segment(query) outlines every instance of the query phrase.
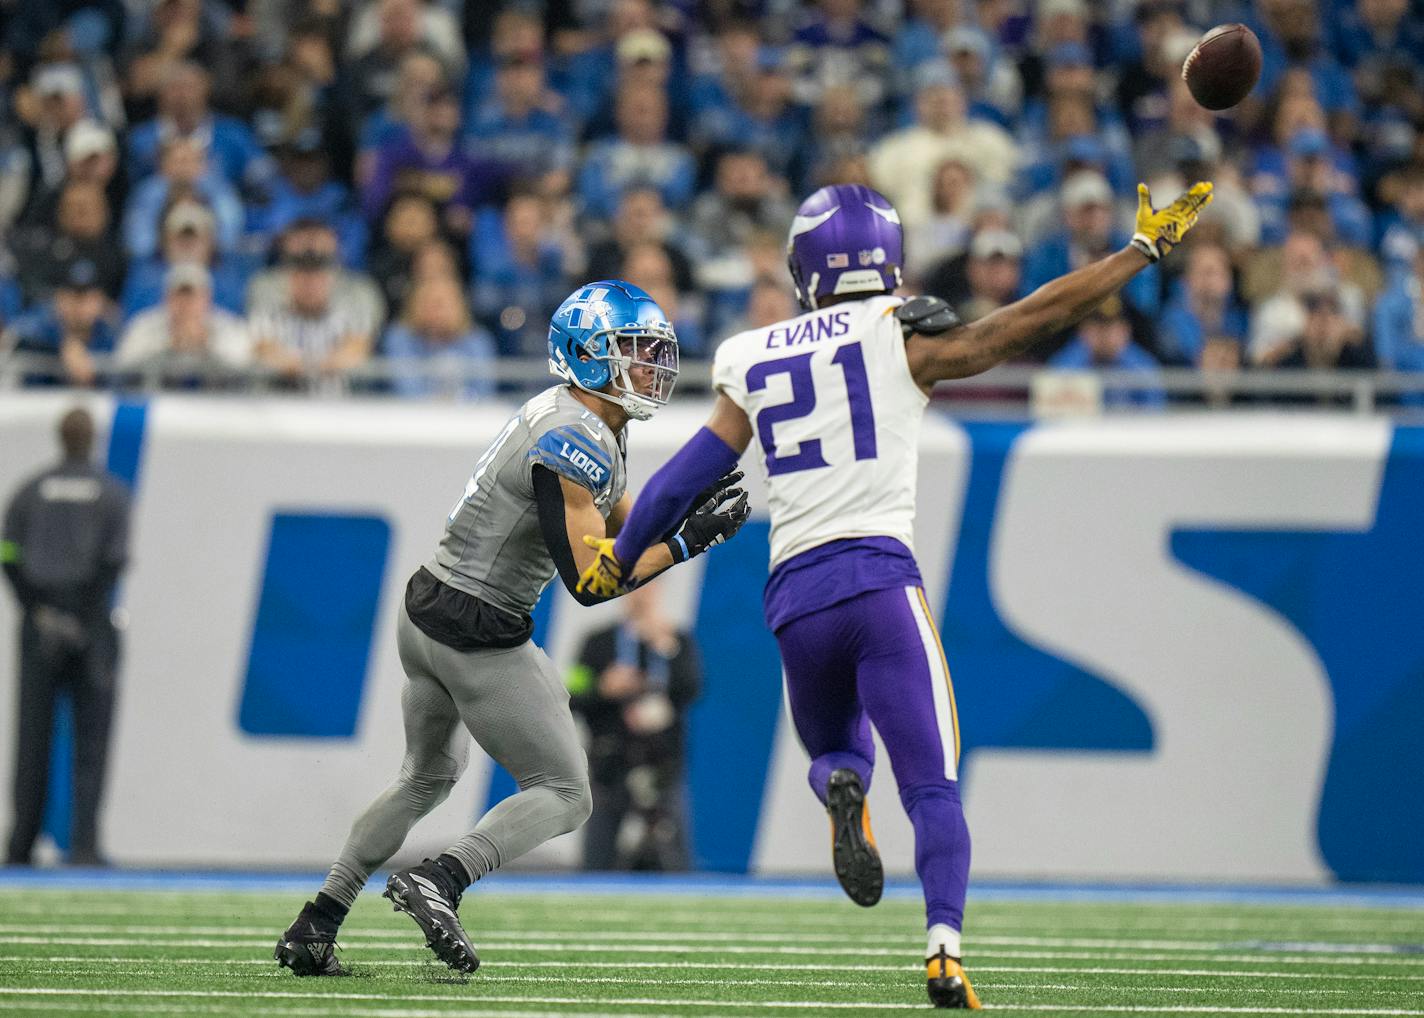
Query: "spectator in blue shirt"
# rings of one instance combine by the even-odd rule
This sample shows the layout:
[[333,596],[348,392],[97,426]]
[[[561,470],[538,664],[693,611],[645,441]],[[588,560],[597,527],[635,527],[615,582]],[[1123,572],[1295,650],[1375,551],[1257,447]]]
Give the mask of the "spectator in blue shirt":
[[1330,23],[1334,40],[1332,49],[1346,67],[1353,69],[1391,58],[1419,64],[1424,62],[1424,26],[1417,17],[1408,17],[1409,0],[1359,0],[1358,4],[1340,4]]
[[97,265],[88,259],[77,258],[59,266],[60,275],[54,280],[52,298],[33,311],[16,319],[7,331],[8,341],[17,351],[50,355],[57,358],[59,371],[54,380],[67,385],[89,387],[99,379],[92,354],[112,352],[117,335],[110,317],[110,304],[101,286]]
[[414,287],[400,320],[388,329],[383,340],[384,355],[392,361],[394,389],[402,396],[438,396],[472,399],[493,394],[495,388],[492,369],[496,350],[490,335],[472,322],[459,281],[451,276],[424,279]]
[[[276,148],[279,172],[270,184],[267,204],[249,208],[248,233],[261,241],[264,250],[272,239],[300,219],[321,219],[337,232],[342,263],[349,268],[363,267],[367,240],[367,229],[349,188],[333,179],[326,141],[319,129],[310,126],[283,142]],[[222,304],[221,295],[216,295],[217,303]]]
[[1332,120],[1332,129],[1348,130],[1351,118],[1359,113],[1359,101],[1349,74],[1322,45],[1321,10],[1317,0],[1263,0],[1257,7],[1260,17],[1253,12],[1245,14],[1245,21],[1255,32],[1263,49],[1263,66],[1260,80],[1254,91],[1261,96],[1275,94],[1288,70],[1303,69],[1310,77],[1315,95]]
[[686,141],[691,114],[686,96],[688,90],[681,76],[675,74],[677,55],[663,32],[650,28],[629,31],[620,37],[615,47],[615,77],[603,100],[583,122],[581,135],[584,139],[593,140],[609,137],[616,133],[616,97],[625,91],[641,88],[655,89],[666,98],[669,110],[667,131],[669,139],[680,143]]
[[895,35],[892,44],[893,66],[897,74],[902,76],[896,88],[904,95],[912,86],[912,73],[920,64],[939,59],[942,54],[942,46],[948,35],[960,24],[962,5],[955,0],[913,0],[908,5],[908,14]]
[[[1411,271],[1397,275],[1388,289],[1380,298],[1374,309],[1373,326],[1376,353],[1381,367],[1390,370],[1416,372],[1424,371],[1424,247],[1415,253]],[[1416,401],[1424,401],[1424,397],[1416,397]]]
[[1305,129],[1294,133],[1287,146],[1287,160],[1284,178],[1258,178],[1256,201],[1262,220],[1262,242],[1272,246],[1280,244],[1289,230],[1288,214],[1292,192],[1307,191],[1323,196],[1335,234],[1342,243],[1355,247],[1368,247],[1372,238],[1372,222],[1368,210],[1356,195],[1358,184],[1353,177],[1341,172],[1333,161],[1329,139],[1321,130]]
[[1413,265],[1416,256],[1424,247],[1424,164],[1415,164],[1402,173],[1398,182],[1398,195],[1392,206],[1381,215],[1382,229],[1379,250],[1386,269],[1391,274],[1407,273]]
[[1209,243],[1195,243],[1188,250],[1186,270],[1174,288],[1174,294],[1163,309],[1158,325],[1158,350],[1164,361],[1176,364],[1200,364],[1206,340],[1213,336],[1225,336],[1239,343],[1245,340],[1247,329],[1246,312],[1235,298],[1230,257],[1225,248]]
[[406,54],[399,63],[388,100],[370,113],[360,123],[357,142],[359,154],[355,177],[358,187],[363,186],[370,178],[377,150],[397,141],[417,118],[428,96],[445,85],[445,72],[439,60],[427,51],[417,49]]
[[214,217],[207,207],[194,199],[184,198],[172,204],[164,216],[160,250],[151,257],[131,263],[120,299],[122,316],[125,321],[163,301],[168,270],[175,264],[194,263],[205,266],[211,274],[213,304],[240,316],[243,312],[249,272],[240,256],[219,253],[216,246]]
[[465,143],[485,158],[491,158],[503,164],[520,177],[532,179],[556,172],[564,179],[551,185],[557,191],[567,191],[573,160],[572,129],[566,118],[558,110],[559,98],[546,87],[544,67],[537,51],[505,54],[497,60],[493,92],[469,97],[474,100],[465,130]]
[[525,193],[513,195],[500,216],[491,215],[487,229],[477,229],[473,238],[482,241],[471,259],[476,267],[473,288],[474,313],[493,330],[502,356],[540,356],[546,348],[549,316],[562,299],[567,288],[564,277],[562,249],[548,237],[546,204],[538,195]]
[[692,199],[695,183],[695,167],[689,153],[682,147],[667,140],[668,107],[666,97],[653,87],[639,86],[620,91],[617,101],[618,136],[592,145],[579,175],[577,190],[587,216],[603,219],[611,217],[623,192],[633,185],[652,186],[658,190],[665,205],[674,210],[684,209]]
[[714,102],[710,85],[703,95],[705,102],[696,109],[690,134],[694,145],[702,152],[728,146],[752,148],[760,152],[775,175],[800,184],[808,170],[808,119],[806,111],[792,102],[792,82],[786,68],[784,51],[763,47],[758,53],[750,73],[722,79],[720,92]]
[[162,219],[166,209],[181,197],[196,198],[212,211],[215,222],[215,237],[219,251],[232,252],[238,249],[245,223],[245,212],[241,201],[232,185],[205,163],[202,150],[194,139],[174,138],[164,143],[159,172],[138,183],[131,195],[123,226],[125,249],[131,258],[142,259],[154,256],[158,252]]
[[753,81],[761,71],[761,56],[764,48],[757,24],[751,21],[727,20],[718,27],[713,39],[714,45],[696,66],[688,86],[689,113],[695,124],[710,116],[715,118],[736,106],[739,98],[749,92]]
[[[1129,238],[1113,227],[1112,191],[1105,178],[1092,171],[1080,171],[1064,183],[1060,198],[1066,229],[1051,234],[1033,246],[1028,254],[1024,267],[1023,291],[1027,293],[1050,281],[1100,258],[1127,244]],[[1155,314],[1159,305],[1159,277],[1156,267],[1148,267],[1124,287],[1123,293],[1139,313],[1150,316]]]
[[[1082,322],[1077,336],[1050,359],[1047,366],[1060,370],[1109,369],[1142,373],[1146,380],[1154,380],[1159,372],[1158,364],[1150,354],[1132,342],[1132,329],[1121,301],[1114,295],[1098,307]],[[1109,385],[1104,388],[1103,404],[1110,407],[1132,406],[1144,409],[1160,409],[1166,405],[1166,393],[1158,384],[1130,389]]]
[[159,93],[158,116],[135,126],[129,133],[127,169],[131,180],[140,180],[159,172],[162,153],[167,143],[180,138],[195,142],[213,169],[234,187],[260,194],[273,173],[273,165],[246,123],[231,117],[213,114],[209,106],[210,78],[200,64],[186,62],[175,65],[164,77]]
[[944,36],[943,51],[955,71],[968,103],[967,112],[970,118],[987,119],[1010,131],[1020,113],[1023,102],[1023,86],[1017,70],[1008,60],[999,59],[992,40],[981,29],[968,25],[957,27]]

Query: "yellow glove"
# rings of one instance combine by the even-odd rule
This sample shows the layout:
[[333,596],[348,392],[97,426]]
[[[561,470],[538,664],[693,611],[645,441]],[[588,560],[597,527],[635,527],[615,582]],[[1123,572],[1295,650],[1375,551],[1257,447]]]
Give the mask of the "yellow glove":
[[576,586],[576,591],[581,593],[587,590],[597,597],[610,598],[622,595],[631,589],[623,583],[623,567],[614,554],[614,538],[601,538],[585,535],[583,539],[585,544],[598,552],[593,563],[583,571]]
[[1201,209],[1211,202],[1213,186],[1210,182],[1199,182],[1162,210],[1154,210],[1151,205],[1149,191],[1145,184],[1138,184],[1138,206],[1135,229],[1131,244],[1155,263],[1180,241],[1196,222]]

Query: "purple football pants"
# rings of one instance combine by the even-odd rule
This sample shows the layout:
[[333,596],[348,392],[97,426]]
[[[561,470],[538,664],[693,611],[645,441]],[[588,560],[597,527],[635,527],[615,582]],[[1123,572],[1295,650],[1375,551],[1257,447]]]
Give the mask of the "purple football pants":
[[970,839],[959,796],[957,778],[958,736],[956,709],[937,630],[919,587],[896,587],[863,593],[785,624],[777,633],[786,677],[791,712],[798,736],[812,759],[808,780],[814,792],[824,803],[831,771],[845,767],[854,769],[868,790],[875,759],[870,724],[878,730],[889,754],[902,803],[915,829],[915,866],[924,890],[928,926],[942,923],[961,930],[970,858]]

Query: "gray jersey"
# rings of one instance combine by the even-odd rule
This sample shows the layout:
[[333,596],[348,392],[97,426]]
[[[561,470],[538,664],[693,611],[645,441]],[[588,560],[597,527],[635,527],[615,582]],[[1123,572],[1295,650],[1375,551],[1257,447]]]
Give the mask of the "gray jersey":
[[556,570],[541,533],[532,479],[533,466],[540,465],[589,489],[604,519],[627,489],[624,439],[573,397],[566,385],[546,389],[523,405],[478,461],[463,494],[449,516],[442,541],[427,569],[444,583],[512,613],[529,613]]

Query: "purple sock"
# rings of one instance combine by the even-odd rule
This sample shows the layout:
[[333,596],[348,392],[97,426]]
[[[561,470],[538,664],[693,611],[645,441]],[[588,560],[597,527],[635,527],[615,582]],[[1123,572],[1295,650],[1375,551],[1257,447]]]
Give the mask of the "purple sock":
[[928,925],[945,924],[956,930],[962,929],[963,916],[970,859],[970,838],[955,780],[905,786],[900,789],[901,801],[912,822],[915,835],[915,865],[924,891]]
[[809,782],[813,791],[823,804],[826,802],[829,778],[834,770],[845,768],[853,769],[860,778],[863,789],[869,791],[873,767],[870,761],[855,753],[835,750],[816,757],[812,762],[809,772]]

